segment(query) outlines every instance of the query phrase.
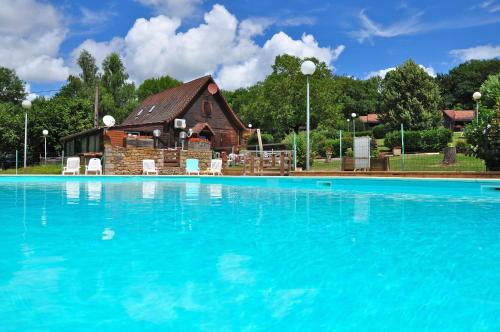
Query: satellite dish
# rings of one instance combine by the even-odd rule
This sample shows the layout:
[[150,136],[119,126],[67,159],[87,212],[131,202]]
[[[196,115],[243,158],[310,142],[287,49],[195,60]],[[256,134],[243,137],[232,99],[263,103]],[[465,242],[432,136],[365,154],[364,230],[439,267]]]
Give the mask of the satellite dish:
[[103,118],[103,123],[104,123],[106,127],[110,127],[114,126],[116,122],[114,118],[113,117],[109,115],[105,115]]

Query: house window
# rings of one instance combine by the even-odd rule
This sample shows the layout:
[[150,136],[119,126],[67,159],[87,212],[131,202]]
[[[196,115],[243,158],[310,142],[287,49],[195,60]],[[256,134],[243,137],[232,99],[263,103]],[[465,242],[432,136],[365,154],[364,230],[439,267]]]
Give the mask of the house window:
[[211,117],[212,111],[212,106],[211,102],[207,101],[203,101],[202,108],[202,115],[206,117]]

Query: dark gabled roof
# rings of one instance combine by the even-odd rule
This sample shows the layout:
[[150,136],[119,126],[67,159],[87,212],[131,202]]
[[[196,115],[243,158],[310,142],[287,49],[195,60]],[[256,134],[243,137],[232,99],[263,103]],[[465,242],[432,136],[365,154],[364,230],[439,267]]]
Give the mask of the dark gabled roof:
[[473,110],[443,110],[443,113],[449,118],[456,121],[463,121],[468,122],[472,121],[475,117],[475,111]]
[[[155,124],[172,121],[187,109],[202,90],[207,87],[209,83],[215,83],[211,76],[204,76],[176,87],[168,89],[148,97],[117,127],[133,127],[150,124]],[[234,112],[230,107],[218,88],[217,94],[220,94],[223,103],[233,121],[242,129],[246,128]]]

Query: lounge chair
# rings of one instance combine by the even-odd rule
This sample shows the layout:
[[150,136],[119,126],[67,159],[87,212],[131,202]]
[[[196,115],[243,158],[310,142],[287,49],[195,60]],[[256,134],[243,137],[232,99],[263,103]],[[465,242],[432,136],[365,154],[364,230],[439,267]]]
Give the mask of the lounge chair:
[[218,175],[222,175],[222,159],[213,159],[212,158],[210,167],[204,172],[207,174]]
[[67,158],[67,164],[63,169],[62,175],[72,174],[73,175],[79,175],[80,173],[80,158],[78,157],[69,157],[71,158]]
[[198,159],[186,159],[186,174],[188,175],[195,174],[199,175],[200,173],[199,167],[199,163]]
[[98,158],[91,158],[89,161],[88,165],[85,166],[85,175],[88,175],[89,172],[92,172],[96,174],[97,175],[102,175],[102,167],[101,160]]
[[158,175],[158,170],[156,166],[155,165],[155,161],[153,160],[143,160],[143,169],[142,174],[145,175],[149,175],[151,174]]

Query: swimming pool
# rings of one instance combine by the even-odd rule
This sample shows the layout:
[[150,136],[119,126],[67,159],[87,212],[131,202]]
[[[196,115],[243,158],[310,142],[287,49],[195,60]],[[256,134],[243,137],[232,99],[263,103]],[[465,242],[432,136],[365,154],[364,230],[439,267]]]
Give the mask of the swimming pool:
[[500,331],[500,199],[500,181],[458,181],[330,178],[99,177],[0,177],[0,321],[2,331],[407,331]]

